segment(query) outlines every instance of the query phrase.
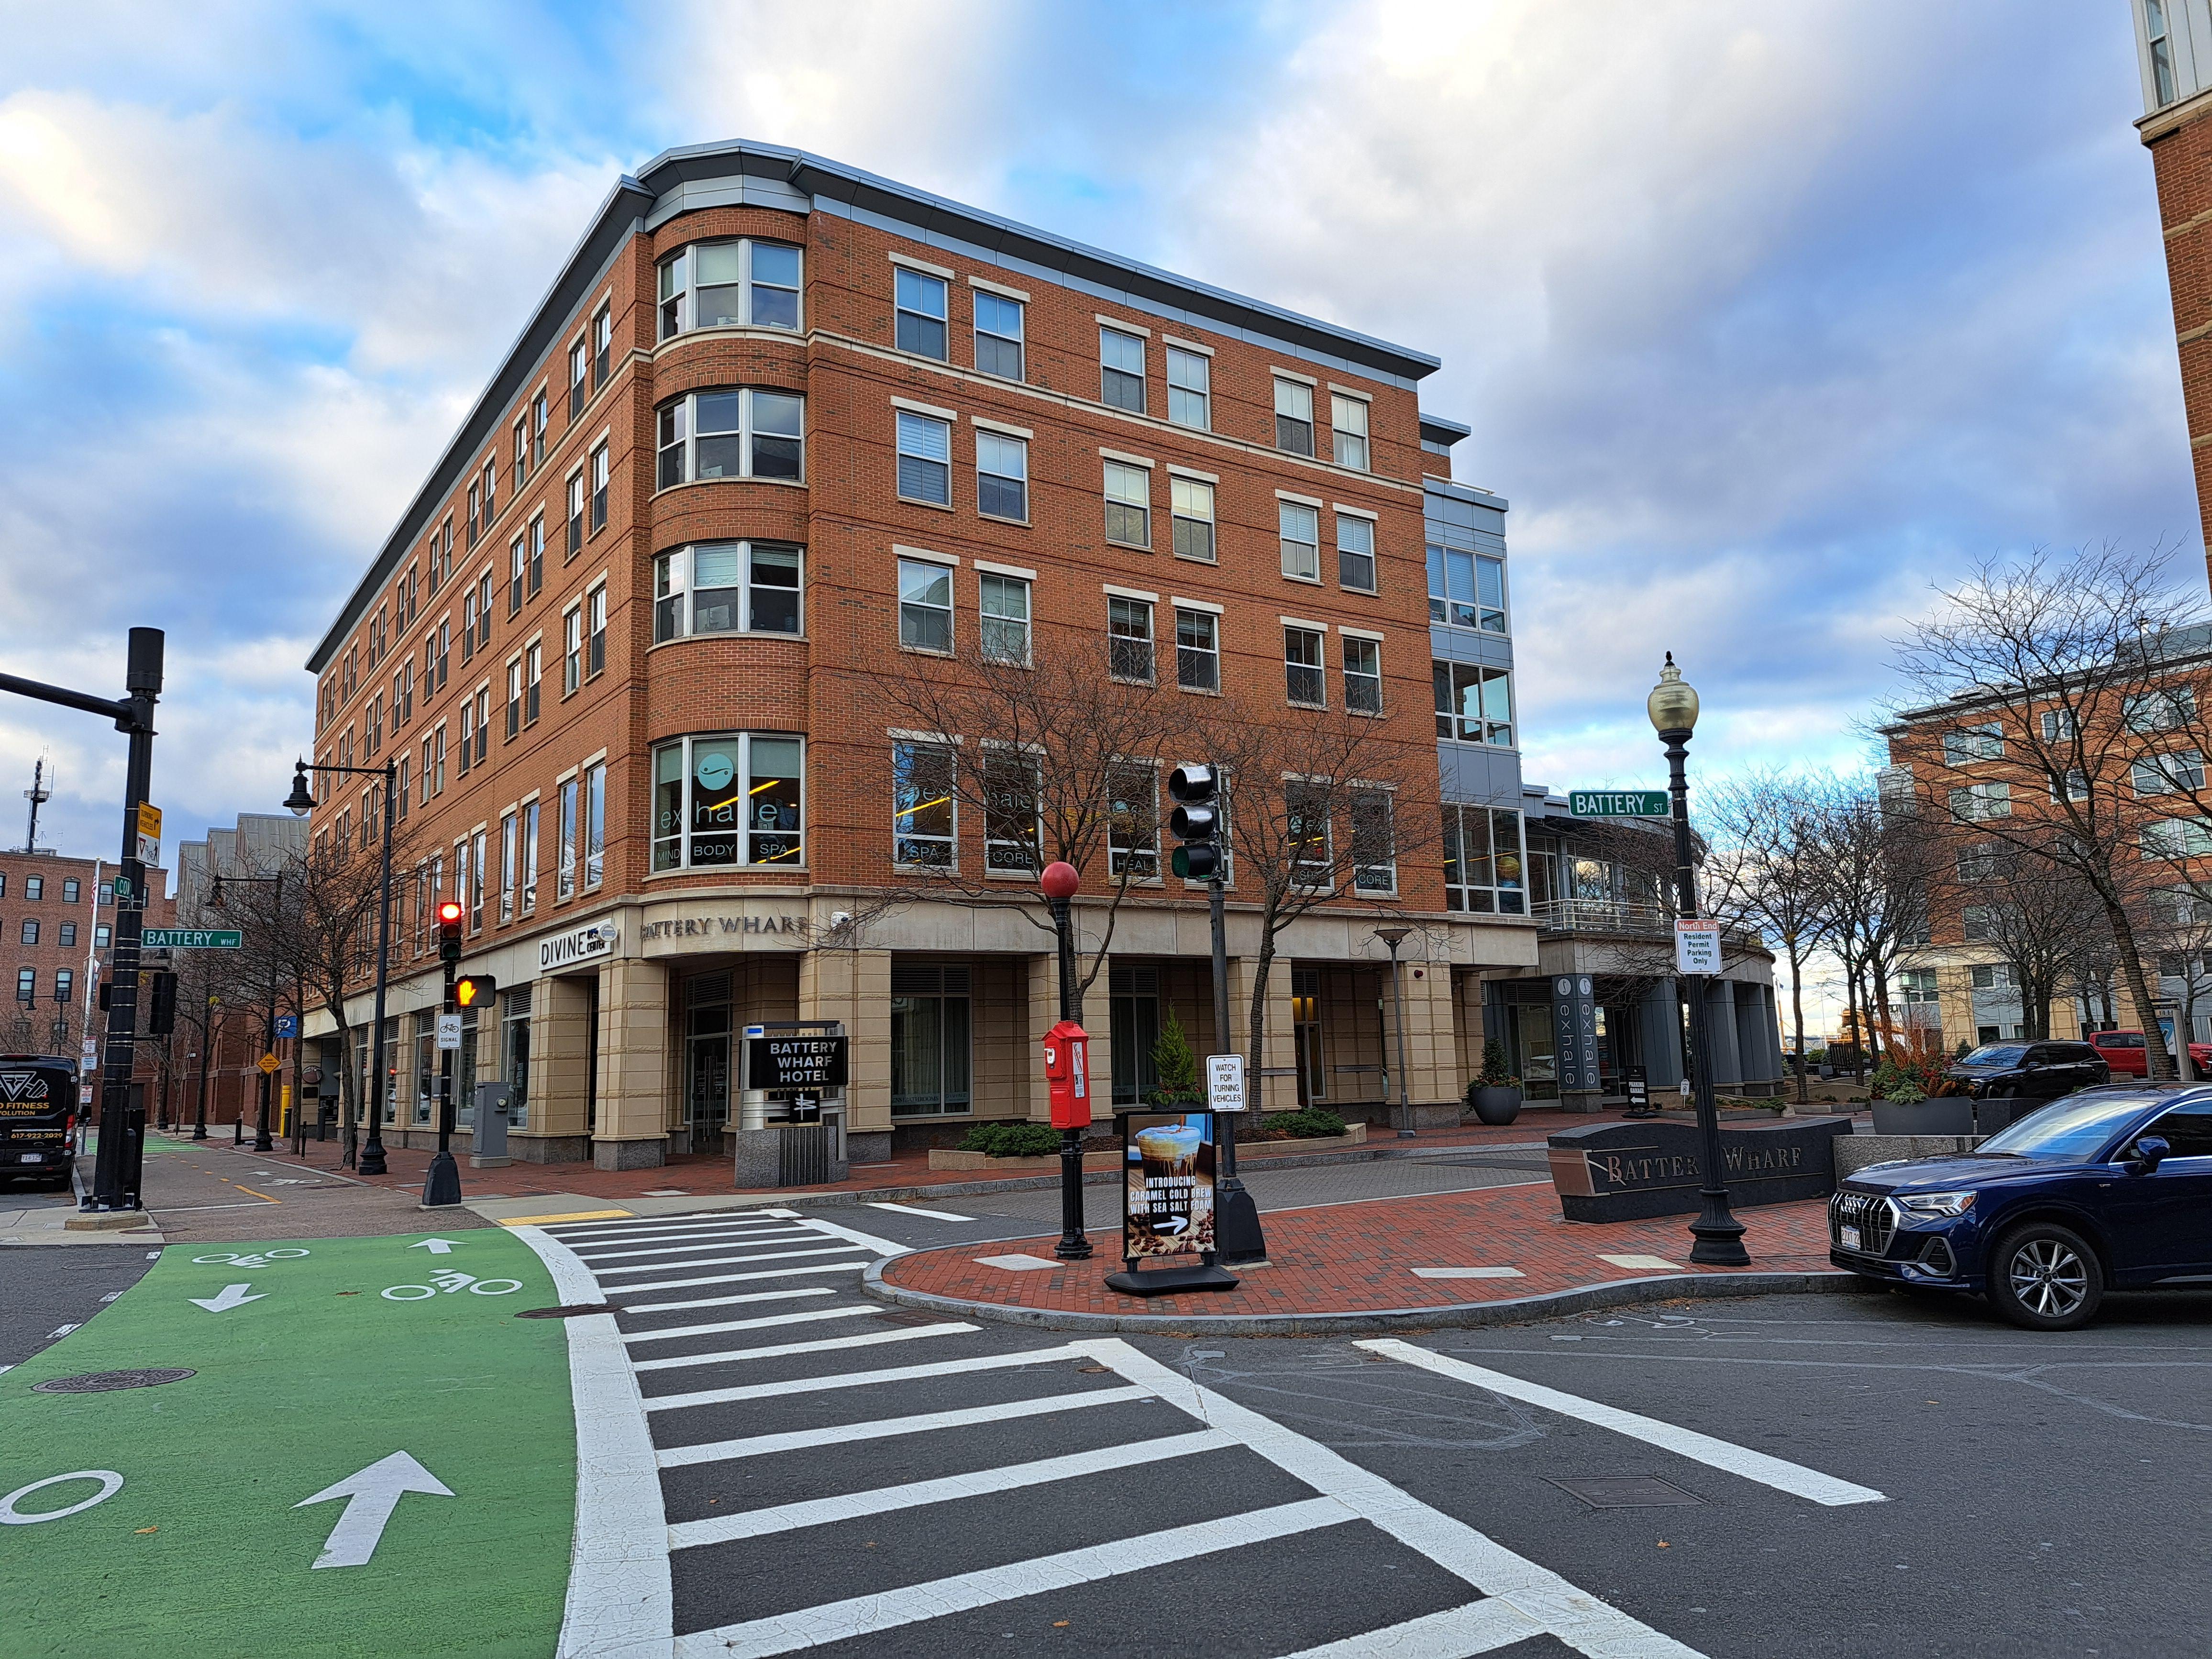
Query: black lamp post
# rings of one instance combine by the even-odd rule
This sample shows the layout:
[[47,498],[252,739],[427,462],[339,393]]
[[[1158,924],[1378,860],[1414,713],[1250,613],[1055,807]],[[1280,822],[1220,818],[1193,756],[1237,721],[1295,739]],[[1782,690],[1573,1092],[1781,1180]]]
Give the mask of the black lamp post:
[[[1712,1075],[1706,975],[1683,975],[1681,981],[1689,1007],[1689,1056],[1699,1135],[1703,1211],[1688,1229],[1695,1239],[1689,1259],[1698,1265],[1744,1266],[1751,1260],[1741,1241],[1745,1228],[1732,1214],[1725,1182]],[[1685,920],[1698,918],[1698,908],[1686,805],[1686,752],[1700,709],[1696,692],[1682,678],[1668,652],[1659,681],[1646,700],[1649,716],[1665,748],[1669,764],[1669,790],[1676,860],[1679,914]]]
[[[380,812],[382,835],[377,960],[374,999],[371,1073],[373,1098],[369,1103],[368,1132],[357,1166],[361,1175],[383,1175],[388,1172],[380,1131],[386,1091],[384,1046],[389,957],[392,865],[397,759],[372,769],[319,763],[313,769],[326,773],[380,777],[384,781]],[[303,760],[295,761],[295,784],[283,805],[296,817],[306,817],[316,805],[308,786],[309,764]]]
[[[1060,1020],[1077,1023],[1075,957],[1070,903],[1079,885],[1079,872],[1070,864],[1056,860],[1040,872],[1040,885],[1048,902],[1056,931]],[[1064,1261],[1088,1260],[1094,1253],[1085,1230],[1081,1130],[1063,1129],[1060,1152],[1063,1235],[1055,1246],[1055,1256]]]
[[[268,1152],[274,1150],[270,1129],[270,1098],[274,1073],[266,1065],[256,1064],[258,1074],[257,1124],[253,1151]],[[270,884],[274,887],[276,908],[281,914],[283,873],[281,870],[272,876],[215,876],[210,886],[210,906],[219,911],[226,908],[225,879],[232,884]],[[269,986],[264,1021],[264,1056],[273,1057],[276,1040],[276,966],[273,948],[269,956]],[[273,945],[273,941],[264,941],[264,946]]]
[[1404,1029],[1404,1009],[1399,959],[1399,948],[1413,930],[1406,926],[1376,928],[1375,936],[1385,942],[1390,953],[1399,1105],[1398,1139],[1416,1138],[1411,1115]]

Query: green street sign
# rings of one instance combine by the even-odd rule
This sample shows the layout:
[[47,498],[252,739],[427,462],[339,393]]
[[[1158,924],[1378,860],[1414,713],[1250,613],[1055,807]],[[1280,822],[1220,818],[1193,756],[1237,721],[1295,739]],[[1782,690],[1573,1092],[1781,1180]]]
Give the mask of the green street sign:
[[147,949],[242,949],[242,931],[173,928],[145,928],[141,933],[142,947]]
[[1570,791],[1570,814],[1580,817],[1601,817],[1624,816],[1662,817],[1669,816],[1669,799],[1665,791],[1649,790]]

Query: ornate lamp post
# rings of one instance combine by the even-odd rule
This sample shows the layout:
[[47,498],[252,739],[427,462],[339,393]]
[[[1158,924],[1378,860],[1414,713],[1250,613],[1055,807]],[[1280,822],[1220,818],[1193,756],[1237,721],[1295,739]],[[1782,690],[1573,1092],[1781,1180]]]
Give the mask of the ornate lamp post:
[[[1751,1260],[1741,1241],[1745,1228],[1732,1214],[1725,1183],[1711,1061],[1712,1052],[1706,996],[1708,975],[1684,975],[1681,981],[1689,1007],[1689,1055],[1699,1136],[1703,1211],[1688,1228],[1695,1239],[1689,1259],[1698,1265],[1743,1266]],[[1698,696],[1682,678],[1668,652],[1657,684],[1646,700],[1649,716],[1665,748],[1670,769],[1669,788],[1676,862],[1679,914],[1684,919],[1697,919],[1698,909],[1686,803],[1686,754],[1699,711]]]

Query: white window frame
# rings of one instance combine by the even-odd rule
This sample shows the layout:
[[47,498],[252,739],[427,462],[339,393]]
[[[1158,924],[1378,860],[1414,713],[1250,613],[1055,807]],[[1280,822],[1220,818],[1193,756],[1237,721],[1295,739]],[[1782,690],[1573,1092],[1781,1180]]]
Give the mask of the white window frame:
[[1210,356],[1171,341],[1165,343],[1169,421],[1197,430],[1210,430]]
[[1364,471],[1370,471],[1370,405],[1365,399],[1331,391],[1332,459],[1337,466]]
[[[1030,501],[1028,465],[1030,445],[1026,439],[977,423],[974,436],[977,478],[975,497],[977,515],[1006,522],[1028,523],[1030,514]],[[994,510],[987,503],[991,494],[984,488],[987,477],[1003,485],[1010,481],[1018,492],[1019,511],[1012,514]],[[1005,470],[1009,464],[1017,470],[1010,472]],[[985,464],[988,455],[993,465]]]
[[[934,872],[957,870],[958,862],[959,805],[957,789],[958,755],[957,746],[951,742],[916,736],[893,738],[891,819],[893,868]],[[949,831],[943,836],[915,833],[910,827],[902,834],[899,821],[939,802],[935,800],[901,809],[898,798],[899,756],[902,750],[917,754],[925,750],[941,757],[947,769],[945,796],[941,798],[946,810]],[[899,857],[906,848],[925,845],[944,848],[944,859],[915,860]]]
[[[1148,468],[1109,458],[1102,462],[1102,485],[1105,539],[1109,544],[1149,550],[1152,509],[1150,489],[1152,475]],[[1142,535],[1135,539],[1115,532],[1117,522],[1126,525],[1131,514],[1136,514]],[[1133,500],[1131,490],[1139,491]]]
[[[978,625],[981,653],[986,661],[1025,666],[1030,665],[1034,615],[1032,580],[999,571],[978,570]],[[994,597],[1002,606],[1012,594],[1018,594],[1020,614],[990,609]]]
[[[1019,383],[1026,380],[1026,302],[994,289],[981,289],[970,296],[976,372]],[[986,338],[997,346],[1011,346],[1014,354],[1016,372],[1010,375],[997,368],[984,368],[981,343]],[[1009,307],[1014,312],[1014,332],[1009,335],[998,329],[986,328],[982,321],[987,303]]]
[[[699,388],[659,405],[655,410],[654,476],[656,492],[697,483],[722,482],[735,478],[804,484],[806,477],[805,400],[803,395],[777,388],[745,386]],[[738,443],[738,471],[702,478],[697,471],[697,406],[700,397],[738,393],[740,422],[735,434],[721,430],[710,435],[716,438],[737,437]],[[792,434],[780,433],[759,434],[757,428],[756,398],[762,395],[788,399],[799,405],[799,467],[796,477],[782,473],[760,473],[757,469],[757,438],[763,436],[793,442]],[[669,459],[677,458],[672,477]]]
[[[1100,401],[1108,406],[1141,415],[1148,413],[1148,395],[1146,336],[1128,326],[1101,320],[1099,326]],[[1109,393],[1116,390],[1126,392],[1121,382],[1134,381],[1136,402],[1133,404]],[[1133,371],[1123,365],[1132,352],[1137,366]],[[1123,362],[1114,361],[1117,355]]]
[[[1213,483],[1171,471],[1170,477],[1172,551],[1176,557],[1212,564],[1218,562],[1218,556],[1216,487]],[[1186,524],[1203,526],[1205,552],[1187,551],[1183,527]]]
[[[1174,606],[1176,626],[1177,689],[1205,694],[1218,694],[1221,690],[1220,647],[1220,613],[1179,602]],[[1194,659],[1205,659],[1209,684],[1194,685],[1185,673],[1186,652]],[[1207,643],[1201,645],[1186,645],[1183,641],[1184,620],[1200,623]]]
[[[1279,497],[1279,538],[1280,544],[1282,574],[1286,579],[1318,584],[1321,580],[1319,554],[1319,509],[1314,504]],[[1303,514],[1304,520],[1295,527],[1306,531],[1304,537],[1293,536],[1293,520]]]
[[[899,648],[931,655],[951,656],[957,651],[957,594],[953,565],[941,560],[917,558],[902,554],[896,559],[896,581]],[[910,609],[920,617],[942,615],[945,637],[943,646],[919,642],[908,638],[908,617]],[[916,580],[943,580],[945,598],[941,606],[933,601],[909,598],[909,576]]]
[[[1273,376],[1275,422],[1275,447],[1279,452],[1311,458],[1314,454],[1314,386],[1277,372]],[[1304,428],[1304,447],[1285,442],[1285,421]]]
[[[1156,683],[1158,648],[1155,614],[1157,603],[1121,593],[1109,593],[1109,674],[1115,679],[1127,683],[1148,684]],[[1141,614],[1143,635],[1115,631],[1116,607],[1127,607],[1131,617]],[[1144,647],[1145,672],[1140,675],[1125,672],[1121,657],[1133,654],[1133,647],[1140,642]]]
[[[704,240],[690,243],[658,263],[656,282],[656,333],[661,342],[697,328],[696,296],[700,287],[736,288],[738,297],[738,317],[735,322],[719,322],[707,326],[762,327],[793,331],[804,331],[805,249],[798,245],[761,239],[761,244],[786,249],[799,260],[799,279],[795,286],[763,281],[761,287],[793,294],[793,322],[761,322],[755,318],[754,238]],[[729,246],[734,243],[738,251],[739,273],[735,283],[699,283],[695,279],[699,250]]]
[[[792,543],[742,540],[734,542],[711,541],[689,544],[656,556],[653,566],[653,637],[655,645],[686,638],[744,635],[764,638],[797,639],[805,637],[805,550]],[[734,629],[700,630],[696,625],[696,556],[701,549],[726,549],[737,550],[736,613],[742,625]],[[778,592],[793,592],[798,602],[796,629],[755,629],[752,625],[754,605],[754,558],[756,551],[793,555],[798,559],[798,585],[793,589],[767,583]],[[664,621],[672,603],[676,626],[664,632]]]
[[[1338,554],[1338,586],[1348,592],[1376,593],[1379,586],[1379,568],[1376,544],[1376,521],[1371,518],[1335,508],[1336,544]],[[1365,559],[1368,580],[1363,584],[1346,579],[1346,558]]]
[[[895,489],[899,500],[945,508],[952,508],[952,420],[908,410],[895,410]],[[943,498],[908,493],[905,462],[911,459],[920,465],[941,468],[943,482]],[[942,444],[942,458],[919,448],[909,448],[909,436],[917,441],[929,441],[933,436]]]
[[[902,264],[894,267],[894,343],[896,349],[939,362],[949,362],[951,282],[946,276],[918,270]],[[905,343],[903,319],[909,317],[922,325],[934,324],[939,333],[940,349],[933,353]],[[926,308],[926,303],[933,287],[938,308],[933,314]]]
[[[1381,641],[1352,630],[1340,630],[1342,669],[1345,684],[1345,706],[1348,713],[1378,717],[1383,714],[1383,684],[1380,658]],[[1371,660],[1371,669],[1364,663],[1355,670],[1354,656]]]
[[[1286,702],[1292,707],[1316,709],[1327,708],[1326,630],[1295,623],[1283,623],[1283,659],[1285,663]],[[1310,673],[1316,693],[1310,698],[1297,696],[1300,673]],[[1304,653],[1310,644],[1312,657],[1310,662]]]

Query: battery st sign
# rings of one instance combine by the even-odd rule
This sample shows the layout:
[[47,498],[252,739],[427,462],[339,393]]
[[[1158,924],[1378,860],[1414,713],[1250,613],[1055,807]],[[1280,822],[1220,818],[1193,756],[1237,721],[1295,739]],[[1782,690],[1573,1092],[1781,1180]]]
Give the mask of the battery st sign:
[[1629,816],[1647,817],[1667,817],[1671,808],[1666,792],[1648,790],[1579,790],[1569,792],[1570,815],[1578,817],[1596,817]]
[[847,1038],[842,1036],[763,1036],[748,1040],[745,1088],[762,1091],[817,1091],[844,1087],[847,1081]]

